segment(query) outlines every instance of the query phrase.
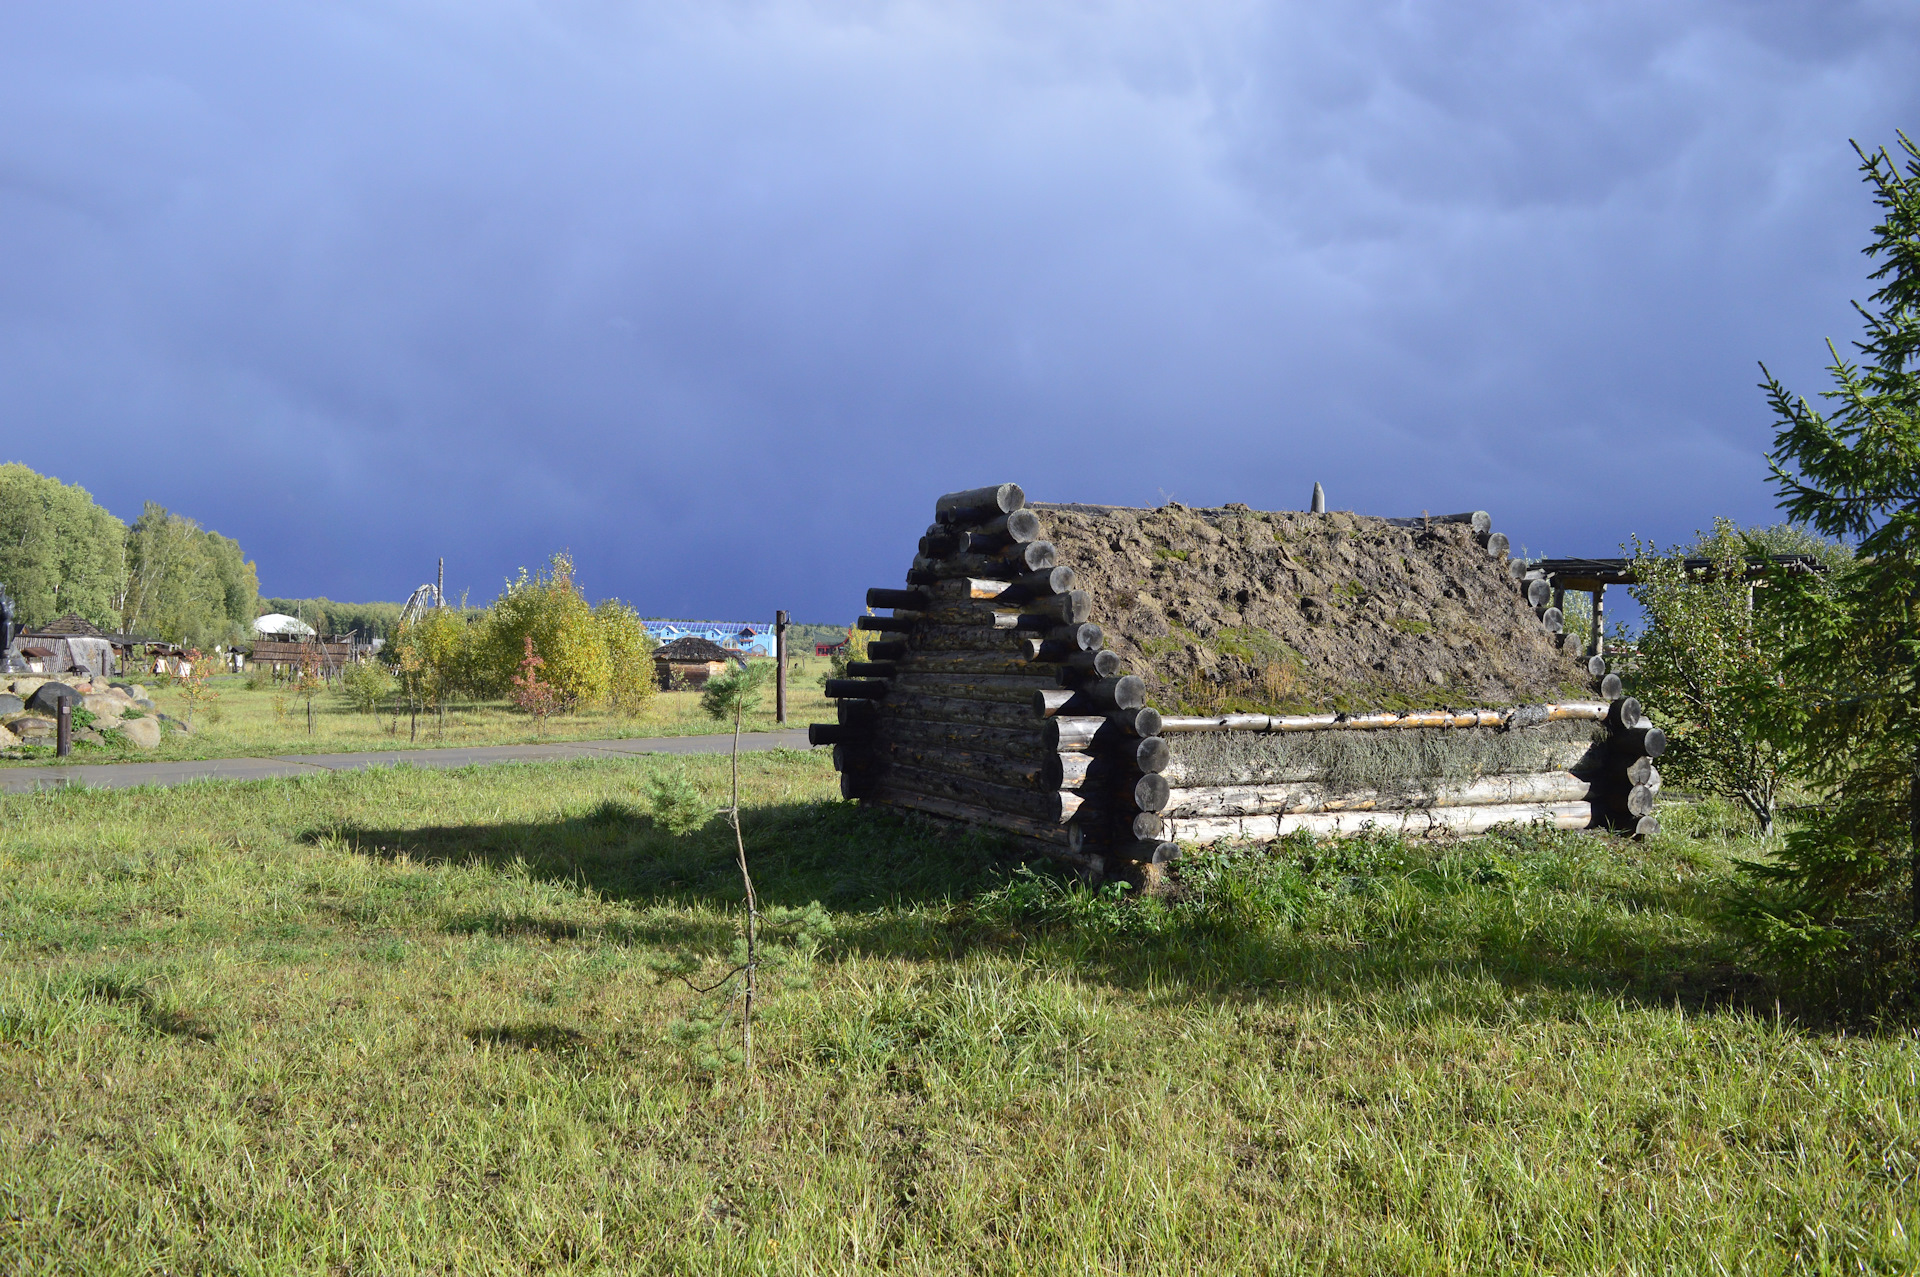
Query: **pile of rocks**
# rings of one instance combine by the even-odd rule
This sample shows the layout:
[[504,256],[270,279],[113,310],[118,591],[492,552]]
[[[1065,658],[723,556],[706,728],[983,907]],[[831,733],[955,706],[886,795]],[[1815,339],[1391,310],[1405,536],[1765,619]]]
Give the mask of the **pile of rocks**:
[[92,716],[92,724],[74,726],[73,742],[106,745],[123,743],[144,751],[157,748],[166,730],[188,731],[184,724],[160,712],[141,684],[111,683],[103,678],[91,681],[23,674],[10,679],[0,693],[0,746],[22,745],[52,746],[56,740],[58,705],[63,700]]

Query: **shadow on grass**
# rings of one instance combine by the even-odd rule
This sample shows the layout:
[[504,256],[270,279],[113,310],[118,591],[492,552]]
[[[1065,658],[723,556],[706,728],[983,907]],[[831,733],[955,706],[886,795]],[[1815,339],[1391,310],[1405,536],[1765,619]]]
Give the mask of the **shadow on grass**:
[[195,1015],[161,1005],[143,985],[100,976],[87,982],[84,990],[90,995],[104,1000],[131,1006],[135,1011],[143,1027],[162,1036],[206,1043],[216,1040],[214,1032]]
[[[808,802],[750,808],[742,816],[757,886],[766,905],[797,907],[818,900],[837,914],[832,951],[938,964],[985,952],[1015,956],[1120,986],[1219,1001],[1292,986],[1348,995],[1470,978],[1519,991],[1557,991],[1698,1010],[1733,1006],[1772,1014],[1771,995],[1733,964],[1708,888],[1685,886],[1654,849],[1590,835],[1529,831],[1435,844],[1363,839],[1333,844],[1290,843],[1254,853],[1204,855],[1184,866],[1182,888],[1170,900],[1133,900],[1117,885],[1089,892],[1043,865],[1028,865],[1000,839],[838,802]],[[734,908],[743,900],[730,829],[720,820],[687,837],[672,837],[636,808],[609,801],[578,817],[548,822],[381,828],[341,825],[303,835],[366,855],[425,863],[490,866],[588,889],[624,904]],[[449,931],[726,953],[734,937],[728,918],[697,911],[612,923],[498,911],[449,918]]]

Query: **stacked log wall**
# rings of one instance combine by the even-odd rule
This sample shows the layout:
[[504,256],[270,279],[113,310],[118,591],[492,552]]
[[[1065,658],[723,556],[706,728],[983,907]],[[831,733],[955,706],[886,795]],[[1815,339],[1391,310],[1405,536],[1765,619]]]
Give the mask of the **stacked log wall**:
[[[942,496],[902,588],[874,588],[866,602],[891,614],[859,617],[856,627],[876,634],[867,656],[825,687],[838,702],[837,722],[809,728],[814,744],[832,744],[844,796],[999,830],[1092,875],[1137,874],[1175,858],[1180,843],[1278,839],[1296,831],[1338,836],[1372,828],[1408,834],[1481,832],[1504,822],[1651,832],[1663,739],[1597,658],[1588,668],[1609,699],[1499,708],[1398,713],[1170,717],[1145,704],[1145,684],[1120,666],[1076,581],[1075,565],[1062,562],[1018,484],[1003,484]],[[1259,740],[1281,741],[1303,733],[1392,734],[1404,742],[1500,738],[1503,770],[1446,778],[1410,768],[1358,789],[1310,766],[1282,775],[1258,763]],[[1255,744],[1243,773],[1198,770],[1199,741],[1226,737]],[[1470,522],[1490,558],[1505,559],[1506,544],[1483,514],[1446,517]],[[1540,622],[1556,633],[1560,617],[1542,606]],[[1520,590],[1536,592],[1532,583],[1515,573]]]

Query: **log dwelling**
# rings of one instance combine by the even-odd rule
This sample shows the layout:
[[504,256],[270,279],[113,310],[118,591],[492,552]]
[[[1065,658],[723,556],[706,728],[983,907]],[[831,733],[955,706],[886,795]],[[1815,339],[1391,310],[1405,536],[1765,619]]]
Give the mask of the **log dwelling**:
[[1652,833],[1664,738],[1597,656],[1573,651],[1549,582],[1529,577],[1485,512],[1381,518],[1331,511],[1261,512],[1239,504],[1213,509],[1030,505],[1016,483],[942,495],[901,588],[875,587],[855,627],[873,634],[865,659],[825,684],[837,721],[810,726],[811,743],[831,746],[845,797],[1000,831],[1095,878],[1151,879],[1187,845],[1390,830],[1405,835],[1473,834],[1507,823]]
[[739,656],[709,639],[697,636],[685,636],[666,643],[655,649],[653,656],[658,684],[662,690],[703,687],[710,678],[723,672],[730,661],[740,660]]

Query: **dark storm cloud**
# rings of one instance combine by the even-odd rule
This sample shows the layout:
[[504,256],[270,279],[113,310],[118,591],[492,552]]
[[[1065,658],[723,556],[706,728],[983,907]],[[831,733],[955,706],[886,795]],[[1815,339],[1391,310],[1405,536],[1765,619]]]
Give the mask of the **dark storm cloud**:
[[1385,514],[1482,507],[1533,550],[1604,553],[1630,533],[1681,538],[1719,513],[1769,520],[1756,359],[1815,392],[1824,336],[1852,337],[1870,209],[1845,144],[1920,126],[1917,24],[1906,6],[1646,4],[1051,5],[503,4],[24,6],[0,14],[0,229],[11,260],[0,296],[0,395],[9,457],[84,484],[124,517],[155,498],[242,539],[272,592],[398,597],[447,554],[453,579],[488,597],[511,569],[570,545],[592,593],[628,596],[646,612],[844,617],[865,585],[895,583],[934,494],[953,485],[1016,478],[1038,499],[1299,505],[1316,477],[1339,505]]

